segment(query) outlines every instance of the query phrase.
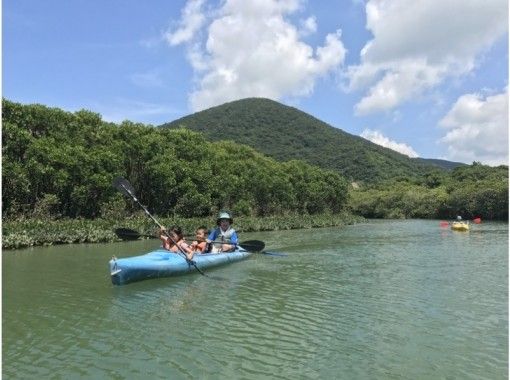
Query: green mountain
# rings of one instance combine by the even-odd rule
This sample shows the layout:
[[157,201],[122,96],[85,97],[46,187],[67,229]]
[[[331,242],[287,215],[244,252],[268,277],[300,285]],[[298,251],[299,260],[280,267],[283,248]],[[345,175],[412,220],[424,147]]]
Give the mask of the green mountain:
[[437,159],[413,158],[412,158],[412,159],[427,165],[434,165],[443,169],[450,170],[452,170],[458,167],[462,166],[466,166],[466,164],[459,162]]
[[293,107],[286,106],[274,101],[262,98],[248,98],[225,104],[192,114],[161,126],[168,128],[186,128],[204,133],[211,141],[229,140],[248,145],[261,152],[278,160],[285,161],[293,159],[299,159],[320,167],[338,171],[348,179],[354,181],[376,182],[401,176],[415,177],[427,171],[445,166],[434,162],[430,163],[425,160],[417,160],[378,145],[360,137],[345,132]]

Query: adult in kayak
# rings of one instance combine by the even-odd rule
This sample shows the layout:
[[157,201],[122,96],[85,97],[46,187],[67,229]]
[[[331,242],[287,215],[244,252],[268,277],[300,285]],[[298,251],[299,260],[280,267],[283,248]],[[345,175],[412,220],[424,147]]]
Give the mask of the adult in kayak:
[[161,226],[160,235],[160,239],[163,244],[163,248],[170,251],[175,253],[179,252],[183,252],[189,260],[192,260],[194,253],[188,244],[184,241],[182,229],[177,226],[173,226],[168,232],[164,226]]
[[213,246],[213,252],[227,252],[234,251],[238,243],[238,237],[236,232],[231,226],[233,223],[233,219],[229,213],[225,211],[220,211],[217,217],[217,227],[208,235],[207,243],[212,243],[218,239],[221,243],[219,246]]

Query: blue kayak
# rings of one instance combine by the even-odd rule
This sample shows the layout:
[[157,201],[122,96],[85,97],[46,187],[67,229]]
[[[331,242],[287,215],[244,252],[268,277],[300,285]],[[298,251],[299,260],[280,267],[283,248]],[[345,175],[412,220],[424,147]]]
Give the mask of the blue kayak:
[[[176,276],[190,273],[197,272],[196,268],[187,262],[183,255],[171,252],[161,248],[143,255],[124,258],[112,258],[109,263],[109,268],[113,285],[122,285],[133,282],[148,279],[155,278]],[[201,270],[226,264],[242,260],[253,254],[241,248],[231,252],[223,253],[195,254],[193,258],[197,267]]]

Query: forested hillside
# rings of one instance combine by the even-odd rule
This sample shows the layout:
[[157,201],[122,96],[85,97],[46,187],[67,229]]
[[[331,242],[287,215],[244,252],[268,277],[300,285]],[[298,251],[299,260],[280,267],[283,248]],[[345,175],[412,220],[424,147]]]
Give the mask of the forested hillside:
[[271,100],[260,98],[250,98],[228,103],[196,113],[163,125],[162,127],[173,128],[183,127],[204,133],[208,139],[215,141],[224,140],[231,140],[248,145],[261,152],[281,161],[297,159],[325,168],[337,171],[351,181],[361,181],[371,183],[404,176],[416,178],[428,171],[444,167],[439,160],[430,163],[425,160],[416,160],[333,127],[295,108],[286,106]]
[[402,178],[365,187],[351,192],[350,205],[352,211],[356,214],[371,218],[454,218],[457,214],[468,219],[480,216],[484,219],[508,220],[508,166],[489,167],[478,163],[456,167],[451,173],[430,173],[417,180]]
[[[211,141],[203,134],[186,129],[158,128],[126,121],[119,125],[102,121],[101,116],[86,110],[71,113],[41,105],[21,105],[4,99],[2,105],[2,212],[3,219],[62,217],[79,218],[109,217],[125,211],[129,214],[137,209],[112,187],[112,179],[123,175],[133,184],[140,199],[154,213],[164,216],[200,217],[212,215],[221,208],[226,208],[238,215],[263,216],[269,215],[338,213],[349,210],[358,215],[383,218],[449,218],[459,214],[467,218],[479,216],[485,219],[508,220],[508,165],[492,168],[478,163],[457,167],[450,171],[419,165],[403,156],[350,136],[343,143],[349,156],[353,178],[371,178],[359,186],[351,187],[337,169],[324,169],[299,160],[279,161],[268,157],[247,146],[230,141]],[[318,122],[312,138],[304,138],[310,148],[319,137],[325,145],[328,141],[316,133],[321,130],[332,140],[335,133],[345,137],[342,131],[333,131]],[[291,154],[286,141],[298,137],[290,135],[285,139],[283,129],[264,143],[270,146],[279,135],[281,153]],[[300,119],[310,117],[289,108],[297,119],[293,125],[300,125],[304,132],[310,126]],[[268,126],[257,124],[250,129],[257,140],[263,135],[256,131],[261,128],[269,134]],[[324,158],[317,153],[316,162],[323,162]]]
[[438,159],[433,159],[415,158],[411,158],[412,160],[417,161],[423,164],[428,165],[436,166],[440,168],[448,170],[452,170],[456,168],[461,166],[465,166],[466,164],[458,162],[444,160]]
[[346,207],[348,182],[336,172],[329,171],[298,161],[280,163],[257,152],[251,148],[230,142],[207,142],[203,135],[187,130],[159,129],[126,121],[119,125],[103,122],[100,115],[84,110],[72,113],[39,105],[21,105],[4,99],[2,104],[3,118],[2,139],[2,195],[3,217],[29,216],[34,217],[45,215],[94,218],[107,215],[112,210],[131,206],[111,185],[114,177],[123,176],[131,181],[142,201],[154,212],[160,215],[203,216],[212,214],[221,208],[228,208],[237,215],[268,215],[292,212],[313,214],[325,212],[339,212]]

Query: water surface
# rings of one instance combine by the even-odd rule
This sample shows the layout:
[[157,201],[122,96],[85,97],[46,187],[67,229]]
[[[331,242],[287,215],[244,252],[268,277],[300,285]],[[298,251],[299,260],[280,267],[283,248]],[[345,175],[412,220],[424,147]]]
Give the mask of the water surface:
[[157,246],[159,241],[149,240],[126,243],[61,246],[3,252],[3,314],[2,345],[3,377],[11,379],[71,378],[182,378],[307,379],[311,378],[380,379],[438,378],[499,379],[508,377],[508,223],[487,223],[472,226],[470,233],[455,232],[440,227],[438,221],[406,221],[378,221],[341,228],[242,234],[241,240],[258,239],[266,241],[266,249],[288,254],[284,257],[257,254],[245,261],[208,271],[209,278],[196,274],[175,278],[150,280],[119,287],[111,286],[107,265],[112,254],[121,257],[139,254]]

